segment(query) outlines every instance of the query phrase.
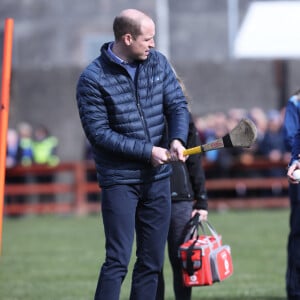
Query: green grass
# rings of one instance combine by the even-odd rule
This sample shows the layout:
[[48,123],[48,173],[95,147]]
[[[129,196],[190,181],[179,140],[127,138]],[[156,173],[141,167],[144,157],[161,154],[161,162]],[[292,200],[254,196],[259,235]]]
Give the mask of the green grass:
[[[18,219],[5,218],[3,226],[3,247],[0,259],[0,300],[87,300],[92,299],[97,281],[99,269],[104,256],[104,241],[102,223],[100,217],[96,216],[81,217],[61,216],[49,216],[39,217],[31,216]],[[261,210],[257,211],[230,211],[222,213],[210,212],[209,219],[216,229],[223,237],[223,242],[231,245],[234,268],[234,274],[226,280],[208,287],[193,287],[193,300],[216,299],[259,299],[264,300],[285,299],[285,292],[284,281],[286,262],[286,246],[289,214],[288,210],[274,210],[268,211]],[[166,258],[164,271],[166,279],[166,300],[174,300],[171,281],[172,276],[168,260]],[[126,300],[129,294],[131,271],[123,283],[121,299]]]

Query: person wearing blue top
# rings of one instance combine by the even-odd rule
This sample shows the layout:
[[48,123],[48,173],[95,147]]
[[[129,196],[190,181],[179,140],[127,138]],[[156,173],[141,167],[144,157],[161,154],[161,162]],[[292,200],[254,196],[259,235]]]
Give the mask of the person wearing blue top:
[[152,19],[143,12],[133,9],[125,9],[114,19],[113,28],[115,38],[113,42],[105,43],[101,48],[101,55],[90,63],[81,74],[78,81],[76,95],[80,119],[86,136],[91,144],[97,172],[98,181],[102,191],[101,211],[106,241],[105,261],[102,265],[94,298],[96,300],[118,300],[122,283],[127,273],[135,234],[136,232],[136,259],[132,275],[130,300],[154,300],[156,295],[158,276],[163,266],[165,246],[169,227],[171,210],[170,177],[172,169],[169,162],[178,160],[184,162],[187,158],[184,154],[189,124],[189,114],[185,97],[172,68],[165,56],[154,49],[155,24]]
[[289,166],[287,175],[290,183],[289,186],[290,210],[290,230],[288,238],[287,253],[286,287],[288,300],[300,300],[300,219],[300,186],[293,176],[293,171],[300,168],[299,158],[300,150],[300,89],[291,96],[286,106],[284,125],[284,138],[285,144],[288,150],[291,151],[291,162]]

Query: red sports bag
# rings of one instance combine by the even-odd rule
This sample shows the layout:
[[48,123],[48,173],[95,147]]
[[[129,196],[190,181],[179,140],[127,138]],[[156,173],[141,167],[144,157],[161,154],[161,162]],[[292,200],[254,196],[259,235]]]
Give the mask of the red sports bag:
[[[214,229],[209,222],[199,222],[199,213],[189,221],[187,225],[189,229],[188,235],[186,235],[184,243],[179,248],[179,257],[182,263],[182,267],[183,281],[185,286],[196,286],[211,285],[215,282],[222,281],[232,275],[233,269],[230,246],[226,245],[222,245],[222,238]],[[209,229],[210,235],[205,234],[204,225]],[[202,229],[203,234],[199,236],[199,228]]]

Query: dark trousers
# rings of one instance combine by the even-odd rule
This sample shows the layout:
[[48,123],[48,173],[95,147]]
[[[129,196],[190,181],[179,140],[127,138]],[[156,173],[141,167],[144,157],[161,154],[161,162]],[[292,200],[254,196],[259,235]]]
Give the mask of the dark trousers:
[[168,231],[170,219],[171,202],[170,197],[170,185],[169,178],[151,183],[140,185],[116,185],[102,189],[102,212],[106,241],[106,257],[101,269],[94,300],[118,300],[120,295],[121,285],[127,273],[134,239],[134,234],[136,231],[136,260],[132,276],[130,300],[155,300],[158,279],[158,275],[162,268],[164,259],[164,252]]
[[287,295],[289,300],[300,300],[300,184],[290,184],[289,188],[290,206],[290,230],[288,238],[287,255],[288,253],[287,261],[286,284]]
[[[172,203],[171,212],[171,219],[169,231],[168,236],[168,252],[170,263],[172,268],[173,276],[173,287],[175,298],[173,299],[180,300],[191,300],[192,289],[189,287],[185,287],[183,283],[181,264],[180,260],[178,257],[178,249],[183,240],[184,229],[188,221],[191,217],[193,202],[191,201],[178,201]],[[163,270],[159,277],[158,287],[156,300],[163,300],[165,287],[164,283]]]

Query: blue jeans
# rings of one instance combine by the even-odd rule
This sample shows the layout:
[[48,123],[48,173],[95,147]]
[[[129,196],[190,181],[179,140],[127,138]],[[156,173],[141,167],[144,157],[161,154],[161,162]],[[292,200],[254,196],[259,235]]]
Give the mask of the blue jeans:
[[287,254],[288,254],[287,262],[286,283],[286,287],[288,298],[290,300],[300,300],[300,184],[290,184],[289,188],[290,206],[290,230],[288,238]]
[[158,275],[162,267],[164,259],[164,251],[169,227],[171,206],[170,193],[170,185],[169,178],[147,184],[137,185],[116,185],[102,189],[102,212],[104,228],[106,240],[106,257],[101,269],[94,300],[118,300],[120,295],[121,287],[123,281],[127,273],[134,239],[134,234],[136,231],[136,254],[137,258],[134,267],[132,278],[130,300],[155,300],[158,279]]
[[[168,236],[168,252],[169,258],[173,273],[173,287],[175,298],[173,299],[180,300],[190,300],[192,293],[192,288],[184,286],[183,282],[181,261],[178,257],[178,249],[180,245],[183,241],[182,239],[185,227],[188,221],[190,220],[193,208],[193,201],[172,201],[171,215],[171,219],[169,231]],[[163,270],[159,276],[159,280],[157,293],[156,300],[163,300],[164,298],[165,285],[164,283]]]

